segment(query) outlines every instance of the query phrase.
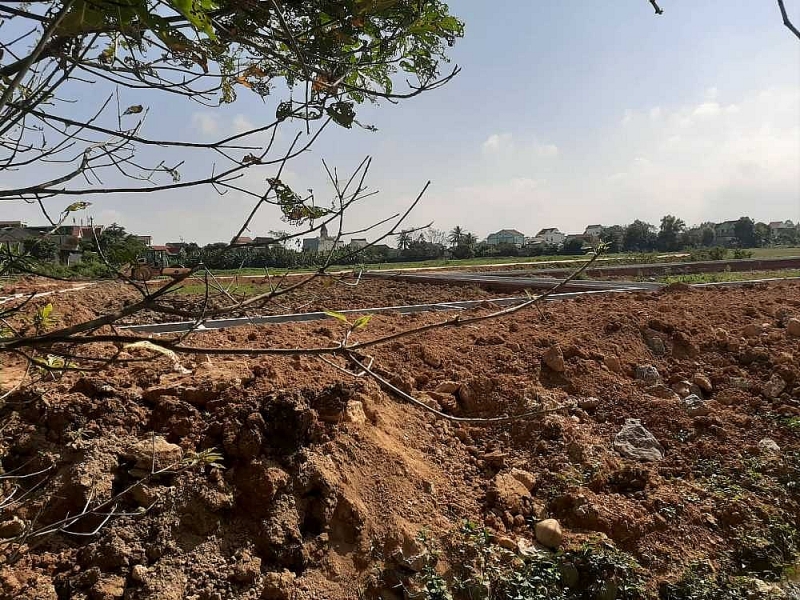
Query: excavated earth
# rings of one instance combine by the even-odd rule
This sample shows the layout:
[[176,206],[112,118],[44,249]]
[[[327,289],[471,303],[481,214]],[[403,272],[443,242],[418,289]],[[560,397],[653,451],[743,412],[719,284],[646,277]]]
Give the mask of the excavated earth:
[[[2,356],[0,427],[0,598],[182,599],[465,598],[487,597],[486,581],[494,598],[795,598],[800,517],[800,338],[791,318],[800,317],[800,288],[792,282],[739,288],[696,291],[677,285],[659,293],[595,296],[553,303],[495,319],[430,330],[368,348],[373,371],[444,415],[484,419],[555,408],[535,417],[489,426],[455,423],[409,403],[367,375],[355,377],[334,366],[353,368],[342,358],[196,353],[174,359],[143,348],[124,348],[116,364],[97,371],[44,374],[32,368],[33,383],[15,387],[26,368],[20,357]],[[326,348],[340,342],[347,326],[334,321],[238,328],[197,334],[186,343],[208,349]],[[30,312],[50,301],[55,309],[51,328],[77,323],[132,298],[126,291],[107,284],[30,302]],[[369,281],[365,297],[350,287],[337,299],[358,306],[464,298],[465,289],[420,289]],[[371,340],[446,319],[447,314],[377,315],[349,340]],[[616,439],[628,419],[637,419],[652,436],[648,454],[629,454]],[[558,520],[564,539],[538,538],[559,551],[537,546],[536,524],[546,518]],[[460,315],[462,320],[494,311],[490,302]],[[81,353],[109,354],[108,347],[82,348]]]

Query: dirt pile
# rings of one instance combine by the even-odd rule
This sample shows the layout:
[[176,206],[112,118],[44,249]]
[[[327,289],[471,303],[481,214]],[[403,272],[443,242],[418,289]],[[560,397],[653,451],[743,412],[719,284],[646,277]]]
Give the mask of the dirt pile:
[[[436,330],[373,348],[376,371],[436,409],[459,417],[494,417],[539,408],[565,407],[537,418],[489,428],[454,424],[388,395],[369,377],[351,377],[312,357],[293,358],[189,356],[181,362],[192,374],[177,374],[166,357],[86,375],[72,374],[13,393],[0,410],[1,532],[9,540],[0,559],[0,596],[27,598],[406,598],[481,597],[489,586],[500,599],[546,583],[547,598],[691,598],[707,587],[722,597],[794,597],[789,583],[779,581],[796,555],[800,515],[800,341],[786,327],[800,312],[796,286],[780,284],[743,290],[671,291],[653,295],[600,296],[548,305],[544,322],[536,310],[467,327]],[[339,338],[336,326],[298,324],[213,332],[197,339],[204,346],[290,347],[324,345]],[[368,339],[439,320],[441,314],[377,315],[357,338]],[[630,419],[643,429],[627,443],[646,442],[662,456],[646,461],[615,449],[615,441]],[[556,555],[536,546],[537,539],[562,550]]]

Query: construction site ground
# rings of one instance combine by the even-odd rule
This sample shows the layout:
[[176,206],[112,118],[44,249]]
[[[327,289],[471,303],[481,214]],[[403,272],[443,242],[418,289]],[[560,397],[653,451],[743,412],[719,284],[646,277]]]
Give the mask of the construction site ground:
[[[123,348],[122,362],[94,372],[65,372],[45,377],[11,354],[0,360],[0,598],[263,599],[455,598],[636,599],[799,598],[797,574],[800,515],[800,329],[800,286],[796,281],[732,288],[692,289],[679,285],[659,291],[586,296],[527,309],[501,318],[429,330],[368,348],[361,357],[382,379],[446,416],[487,419],[543,410],[538,416],[490,426],[456,423],[410,403],[368,375],[352,376],[345,358],[192,354],[171,358],[144,348]],[[306,294],[292,294],[259,311],[329,310],[470,299],[487,300],[479,308],[459,313],[463,319],[492,313],[494,293],[474,287],[363,280],[356,287],[319,279]],[[239,327],[195,334],[187,343],[210,348],[312,348],[338,345],[350,326],[333,319],[321,322]],[[120,283],[99,283],[83,289],[34,298],[13,324],[24,331],[43,304],[53,304],[54,327],[74,324],[130,302],[136,295]],[[453,314],[379,314],[350,336],[351,341],[374,339],[451,318]],[[58,288],[29,278],[4,287],[1,296]],[[202,306],[203,296],[185,293],[173,299],[181,307]],[[563,538],[550,526],[536,528],[544,519],[557,519]],[[640,433],[632,442],[619,434],[628,427]],[[15,387],[26,371],[36,383]]]

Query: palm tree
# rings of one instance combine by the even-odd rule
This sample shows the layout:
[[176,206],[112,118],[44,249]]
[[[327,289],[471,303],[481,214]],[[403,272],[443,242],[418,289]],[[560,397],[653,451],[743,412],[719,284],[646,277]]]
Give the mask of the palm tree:
[[460,245],[462,241],[464,234],[464,230],[459,226],[457,226],[453,229],[452,229],[447,239],[453,248],[454,247]]
[[478,240],[476,236],[472,233],[465,233],[462,237],[461,242],[464,246],[471,247],[475,246]]
[[407,230],[403,230],[397,235],[398,241],[398,249],[403,250],[408,249],[412,241],[411,232]]

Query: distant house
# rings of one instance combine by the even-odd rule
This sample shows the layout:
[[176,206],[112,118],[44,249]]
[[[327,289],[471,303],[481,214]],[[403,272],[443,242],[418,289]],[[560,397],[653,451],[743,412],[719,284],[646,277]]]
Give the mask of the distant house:
[[578,240],[582,242],[584,246],[591,246],[594,239],[592,236],[585,234],[570,234],[565,236],[564,243],[565,244]]
[[242,246],[249,245],[253,244],[254,240],[247,236],[240,236],[233,240],[231,245],[236,246]]
[[538,232],[534,239],[546,244],[553,245],[560,245],[564,242],[566,235],[558,230],[558,228],[545,228]]
[[365,247],[369,244],[366,238],[354,238],[349,241],[349,246],[355,249],[360,249]]
[[525,242],[525,238],[524,234],[514,229],[503,229],[499,231],[491,234],[486,238],[486,243],[491,246],[495,246],[507,244],[521,247]]
[[0,229],[11,228],[23,228],[27,226],[27,223],[22,221],[0,221]]
[[149,248],[152,244],[152,236],[148,235],[135,235],[134,237],[143,244]]
[[736,241],[735,228],[737,220],[730,221],[727,221],[715,224],[714,228],[715,236],[715,244],[723,246],[727,246],[731,245]]
[[769,223],[770,237],[774,240],[783,236],[794,236],[797,232],[797,227],[789,220],[785,221],[777,221]]
[[304,238],[302,248],[303,252],[309,252],[326,253],[343,246],[342,240],[336,240],[336,238],[329,236],[326,225],[321,225],[319,237],[315,238]]
[[604,227],[601,225],[590,225],[585,228],[584,235],[594,239],[599,239],[604,231]]

